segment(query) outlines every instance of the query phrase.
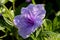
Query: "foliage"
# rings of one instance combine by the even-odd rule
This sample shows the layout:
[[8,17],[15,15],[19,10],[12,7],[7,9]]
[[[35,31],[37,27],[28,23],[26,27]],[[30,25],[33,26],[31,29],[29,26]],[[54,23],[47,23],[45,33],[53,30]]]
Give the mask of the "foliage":
[[[22,7],[26,7],[29,4],[25,2],[20,4],[18,7],[15,8],[15,2],[16,2],[16,0],[0,0],[0,14],[3,14],[0,16],[0,32],[1,34],[0,34],[0,40],[9,40],[10,39],[10,40],[15,40],[16,39],[16,40],[60,40],[60,11],[59,10],[60,10],[60,1],[59,0],[56,0],[56,3],[58,5],[58,10],[57,11],[55,9],[54,10],[52,6],[53,4],[51,2],[48,2],[45,4],[45,9],[46,9],[46,17],[43,19],[43,23],[41,27],[38,28],[34,33],[31,34],[30,37],[26,39],[24,39],[18,34],[18,29],[15,26],[13,22],[14,17],[17,15],[20,14],[20,11]],[[5,4],[9,2],[11,2],[12,3],[12,6],[10,6],[10,8],[7,7]],[[36,4],[34,0],[32,0],[32,2],[33,4]],[[3,32],[1,33],[1,31]],[[3,34],[3,33],[5,33]],[[1,36],[1,35],[3,35]],[[29,3],[30,4],[30,3]],[[55,6],[54,6],[55,7]],[[51,16],[52,15],[52,16]],[[7,37],[7,38],[6,37]],[[8,37],[9,37],[9,38]],[[8,39],[7,39],[8,38]]]

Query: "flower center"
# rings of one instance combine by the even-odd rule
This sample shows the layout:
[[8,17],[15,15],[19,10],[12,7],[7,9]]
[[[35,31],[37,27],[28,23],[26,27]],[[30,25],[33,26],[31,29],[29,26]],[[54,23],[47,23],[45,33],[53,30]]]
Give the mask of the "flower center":
[[28,19],[27,22],[29,25],[33,26],[34,24],[34,20]]

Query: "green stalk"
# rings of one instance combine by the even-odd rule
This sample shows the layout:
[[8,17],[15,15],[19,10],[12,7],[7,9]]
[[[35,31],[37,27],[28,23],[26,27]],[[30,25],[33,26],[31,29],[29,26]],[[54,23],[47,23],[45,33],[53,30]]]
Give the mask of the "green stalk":
[[13,2],[13,9],[15,13],[15,2]]
[[42,29],[42,33],[44,30],[43,29],[43,25],[41,27]]
[[31,1],[33,2],[31,3],[36,4],[34,0]]

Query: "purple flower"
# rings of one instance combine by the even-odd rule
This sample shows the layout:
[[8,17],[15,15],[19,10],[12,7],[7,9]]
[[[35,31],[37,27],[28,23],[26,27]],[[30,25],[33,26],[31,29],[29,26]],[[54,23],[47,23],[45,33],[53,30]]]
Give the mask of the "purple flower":
[[23,7],[21,10],[21,15],[17,15],[14,19],[14,23],[18,29],[18,31],[19,35],[23,37],[24,39],[28,37],[29,37],[29,35],[33,32],[39,27],[42,25],[42,21],[45,16],[46,10],[45,12],[44,5],[42,4],[33,5],[35,4],[31,4],[27,7]]
[[26,0],[26,2],[31,2],[31,0]]

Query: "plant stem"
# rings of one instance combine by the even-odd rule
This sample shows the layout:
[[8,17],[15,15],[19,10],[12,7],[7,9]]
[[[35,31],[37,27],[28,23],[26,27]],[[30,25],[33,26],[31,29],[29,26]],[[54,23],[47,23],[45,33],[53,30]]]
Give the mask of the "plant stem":
[[15,2],[13,2],[13,9],[15,13]]
[[36,4],[34,0],[31,1],[33,2],[31,3]]
[[42,26],[42,33],[43,31],[43,24]]

